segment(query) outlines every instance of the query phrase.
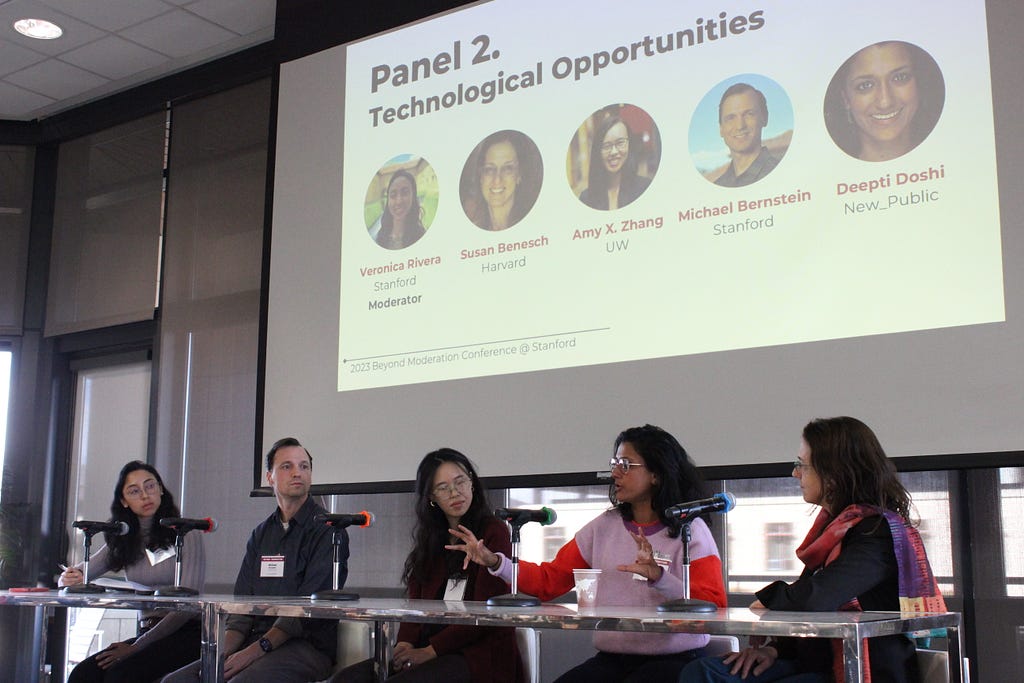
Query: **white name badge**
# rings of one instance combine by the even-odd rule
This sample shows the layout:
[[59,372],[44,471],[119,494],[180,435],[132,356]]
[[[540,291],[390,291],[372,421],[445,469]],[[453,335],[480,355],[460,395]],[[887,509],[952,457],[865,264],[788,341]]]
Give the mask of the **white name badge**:
[[276,555],[272,556],[261,556],[260,578],[277,577],[284,577],[284,572],[285,556]]
[[162,548],[155,551],[147,549],[145,551],[147,557],[150,563],[154,566],[166,560],[175,556],[175,551],[173,547],[166,548]]

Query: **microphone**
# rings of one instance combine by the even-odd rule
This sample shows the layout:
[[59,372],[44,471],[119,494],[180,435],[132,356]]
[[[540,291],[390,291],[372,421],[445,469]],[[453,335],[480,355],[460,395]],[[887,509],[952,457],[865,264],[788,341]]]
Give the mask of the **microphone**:
[[372,526],[375,520],[374,514],[364,510],[354,514],[342,514],[322,513],[317,516],[318,520],[323,522],[329,526],[342,527],[356,526],[364,528]]
[[218,523],[215,519],[209,518],[199,519],[177,518],[168,517],[159,519],[159,525],[173,529],[178,532],[182,533],[194,530],[200,530],[206,533],[214,532],[218,527]]
[[728,512],[734,508],[736,503],[734,497],[731,493],[725,492],[716,494],[710,498],[680,504],[666,508],[664,512],[666,516],[677,519],[690,517],[709,512]]
[[130,529],[127,523],[122,521],[113,522],[93,521],[80,520],[73,522],[72,526],[81,530],[88,535],[92,535],[99,532],[106,532],[116,536],[122,536],[128,534]]
[[544,526],[549,525],[555,522],[557,518],[556,512],[548,507],[543,507],[539,510],[520,508],[499,508],[494,511],[495,516],[502,520],[510,523],[514,525],[522,525],[531,522],[537,522]]

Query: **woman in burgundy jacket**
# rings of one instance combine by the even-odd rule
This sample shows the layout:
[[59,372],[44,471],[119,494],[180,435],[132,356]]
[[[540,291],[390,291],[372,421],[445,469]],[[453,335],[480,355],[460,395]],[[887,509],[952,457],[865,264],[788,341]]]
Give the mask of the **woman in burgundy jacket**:
[[[416,482],[416,525],[413,531],[414,547],[406,559],[403,576],[409,599],[486,601],[491,596],[507,593],[508,586],[477,563],[463,569],[465,553],[445,549],[445,545],[461,542],[448,533],[460,524],[469,528],[491,548],[511,555],[510,535],[505,523],[494,517],[486,492],[471,462],[461,453],[447,447],[426,454],[418,467]],[[393,674],[388,680],[397,683],[475,683],[479,682],[518,683],[523,677],[514,629],[460,625],[402,623],[393,654]],[[372,667],[364,662],[339,672],[333,681],[371,681]]]

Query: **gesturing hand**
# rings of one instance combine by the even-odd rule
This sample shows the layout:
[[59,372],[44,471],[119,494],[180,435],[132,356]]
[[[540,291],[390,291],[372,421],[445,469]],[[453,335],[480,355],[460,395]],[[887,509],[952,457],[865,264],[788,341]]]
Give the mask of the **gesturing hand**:
[[466,556],[462,569],[467,569],[471,561],[488,568],[493,567],[498,560],[498,556],[486,547],[482,539],[477,539],[473,533],[465,526],[459,525],[457,529],[449,529],[450,535],[464,542],[462,544],[446,545],[445,549],[464,552]]
[[635,562],[631,564],[620,565],[616,566],[619,571],[635,573],[645,577],[650,581],[655,582],[661,578],[663,571],[662,567],[657,564],[654,558],[653,548],[644,534],[630,533],[637,546],[637,553]]

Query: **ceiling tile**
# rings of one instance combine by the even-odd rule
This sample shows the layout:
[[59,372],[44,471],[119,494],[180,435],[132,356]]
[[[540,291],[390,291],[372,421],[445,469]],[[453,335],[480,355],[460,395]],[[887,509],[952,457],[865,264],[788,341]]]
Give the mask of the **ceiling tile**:
[[37,0],[40,2],[62,13],[107,31],[116,31],[157,16],[174,8],[162,0]]
[[8,82],[55,99],[69,98],[81,93],[98,87],[108,82],[108,80],[84,70],[57,60],[51,59],[32,66],[10,75],[4,80]]
[[[273,20],[276,10],[276,0],[198,0],[187,6],[187,10],[234,32],[240,35],[247,35],[273,27]],[[267,17],[272,18],[268,27]]]
[[16,71],[43,60],[45,56],[9,41],[0,40],[0,76]]
[[61,61],[68,62],[87,70],[113,80],[118,80],[139,72],[156,67],[167,60],[167,56],[147,49],[133,43],[114,36],[104,38],[60,56]]
[[[276,7],[275,0],[0,0],[0,85],[6,95],[0,97],[0,120],[31,120],[49,116],[94,99],[109,95],[273,39]],[[66,35],[55,41],[38,41],[16,34],[10,23],[26,16],[53,20],[64,28]]]
[[[24,0],[13,0],[0,5],[0,29],[6,39],[34,51],[49,55],[57,55],[103,37],[106,33],[96,28],[55,10],[39,2],[31,2]],[[12,27],[12,22],[23,18],[38,18],[50,20],[61,26],[65,33],[57,40],[40,40],[29,38],[18,33]]]
[[182,10],[176,10],[122,31],[121,35],[128,39],[155,50],[179,58],[206,50],[219,44],[227,42],[237,37],[234,33]]
[[4,115],[12,119],[22,120],[27,118],[36,110],[54,102],[54,100],[41,94],[35,93],[5,82],[0,82],[0,102],[3,102],[3,109]]

